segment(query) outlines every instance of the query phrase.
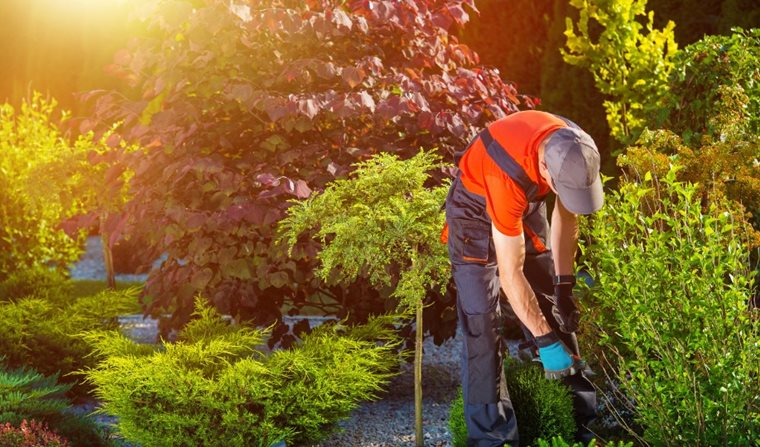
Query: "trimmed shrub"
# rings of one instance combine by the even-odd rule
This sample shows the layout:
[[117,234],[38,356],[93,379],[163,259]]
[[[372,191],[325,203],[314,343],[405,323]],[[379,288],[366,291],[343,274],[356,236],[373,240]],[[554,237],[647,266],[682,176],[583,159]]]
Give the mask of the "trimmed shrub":
[[71,385],[58,383],[57,375],[47,377],[35,371],[27,369],[7,370],[0,369],[0,422],[5,422],[17,426],[27,420],[41,421],[68,440],[73,446],[96,447],[107,445],[100,435],[97,427],[93,421],[86,417],[76,415],[70,412],[70,401],[65,397],[65,393],[70,390]]
[[56,302],[34,297],[23,298],[13,302],[0,303],[0,350],[6,358],[7,365],[11,368],[30,367],[46,375],[61,373],[64,381],[73,383],[76,379],[68,373],[93,365],[95,360],[90,354],[91,350],[88,344],[78,337],[80,333],[100,328],[115,328],[117,324],[116,319],[119,315],[133,313],[140,309],[136,298],[140,290],[136,287],[118,291],[105,291],[96,295],[80,298],[60,299]]
[[274,352],[268,355],[256,350],[265,340],[267,332],[248,327],[230,325],[198,298],[196,302],[196,319],[190,322],[178,342],[167,344],[162,348],[136,344],[115,332],[95,332],[86,336],[102,360],[94,369],[86,371],[88,381],[95,386],[97,395],[103,402],[102,411],[117,417],[119,432],[129,441],[148,447],[156,446],[165,447],[195,445],[268,447],[280,441],[296,444],[317,441],[330,434],[336,421],[347,416],[363,400],[373,398],[387,382],[398,362],[396,351],[399,342],[392,327],[396,317],[379,317],[362,326],[346,327],[340,324],[326,324],[314,329],[293,349]]
[[703,210],[699,200],[697,186],[676,181],[677,167],[672,167],[663,177],[644,174],[643,178],[623,184],[620,190],[607,195],[605,207],[593,216],[582,232],[588,245],[583,251],[584,265],[595,282],[586,299],[586,329],[599,344],[588,351],[616,378],[627,398],[620,405],[629,404],[644,433],[632,433],[653,445],[676,446],[753,445],[760,435],[760,311],[749,306],[752,283],[744,232],[724,204],[711,203]]
[[14,301],[26,297],[36,297],[56,301],[64,299],[70,296],[73,289],[71,282],[60,272],[55,270],[44,268],[30,268],[15,271],[8,276],[4,281],[0,282],[0,303],[7,301]]
[[69,443],[63,438],[51,431],[43,424],[33,420],[30,422],[24,419],[17,428],[9,423],[0,426],[0,447],[68,447]]
[[[595,439],[586,444],[579,442],[575,442],[569,443],[563,439],[558,437],[553,437],[549,442],[544,439],[540,439],[535,443],[536,447],[595,447],[598,445]],[[619,442],[607,442],[603,444],[606,447],[632,447],[634,443],[630,442],[617,441]]]
[[[540,438],[550,438],[556,436],[562,439],[573,439],[576,431],[571,392],[562,382],[546,379],[542,368],[530,362],[522,363],[512,360],[506,360],[504,369],[509,393],[518,423],[519,438],[522,445],[532,445]],[[466,447],[467,431],[464,421],[462,396],[461,391],[452,406],[449,422],[454,447]]]

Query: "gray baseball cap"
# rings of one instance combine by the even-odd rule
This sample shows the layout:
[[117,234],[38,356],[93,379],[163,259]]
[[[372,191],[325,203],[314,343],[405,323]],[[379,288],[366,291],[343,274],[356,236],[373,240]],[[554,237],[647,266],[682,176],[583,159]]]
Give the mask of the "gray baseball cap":
[[555,131],[549,136],[545,146],[544,158],[555,189],[564,207],[575,214],[590,214],[598,210],[603,206],[604,200],[603,189],[600,174],[600,156],[597,148],[592,138],[582,130],[566,126]]

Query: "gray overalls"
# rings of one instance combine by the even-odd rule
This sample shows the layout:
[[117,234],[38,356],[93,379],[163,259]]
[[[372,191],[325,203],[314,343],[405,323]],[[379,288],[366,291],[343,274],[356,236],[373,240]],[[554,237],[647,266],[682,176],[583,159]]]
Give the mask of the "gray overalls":
[[[462,366],[462,380],[465,419],[468,432],[468,447],[500,447],[506,443],[513,446],[518,446],[518,429],[503,372],[503,345],[499,326],[501,311],[499,304],[500,289],[495,251],[491,231],[491,220],[486,211],[485,197],[466,191],[458,174],[451,187],[445,204],[447,224],[449,228],[448,247],[452,270],[458,293],[457,302],[459,322],[464,339]],[[562,333],[552,315],[554,266],[548,238],[548,224],[544,197],[536,197],[538,186],[528,176],[523,169],[490,134],[487,128],[479,136],[492,159],[525,193],[530,204],[523,217],[523,226],[526,232],[526,255],[524,273],[538,300],[540,308],[550,325],[574,354],[579,355],[575,334]],[[563,379],[573,392],[576,422],[582,436],[585,429],[580,428],[596,415],[596,396],[593,386],[581,373]],[[538,247],[530,236],[537,236],[543,245]],[[523,326],[523,331],[531,341],[531,333]]]

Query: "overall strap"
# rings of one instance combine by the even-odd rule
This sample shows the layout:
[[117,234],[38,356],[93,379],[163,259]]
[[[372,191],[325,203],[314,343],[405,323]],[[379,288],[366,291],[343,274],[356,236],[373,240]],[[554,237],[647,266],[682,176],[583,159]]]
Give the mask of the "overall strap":
[[503,147],[500,143],[493,138],[489,130],[486,129],[481,132],[480,136],[489,155],[493,160],[501,169],[505,173],[524,191],[528,202],[532,202],[536,197],[538,190],[538,185],[532,181],[523,168]]

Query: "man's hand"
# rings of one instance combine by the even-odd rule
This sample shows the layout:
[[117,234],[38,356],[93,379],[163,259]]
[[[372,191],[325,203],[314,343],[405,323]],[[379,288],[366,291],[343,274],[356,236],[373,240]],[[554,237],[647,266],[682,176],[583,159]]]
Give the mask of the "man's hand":
[[538,347],[539,357],[543,365],[546,377],[550,379],[558,379],[572,374],[575,372],[574,368],[575,362],[557,336],[553,331],[547,334],[536,338],[536,344]]
[[574,277],[570,276],[570,279],[562,279],[568,277],[560,277],[558,283],[554,285],[555,295],[554,293],[555,303],[552,308],[552,313],[559,325],[561,331],[567,333],[572,333],[577,330],[580,317],[580,312],[575,303],[572,291],[575,283]]

